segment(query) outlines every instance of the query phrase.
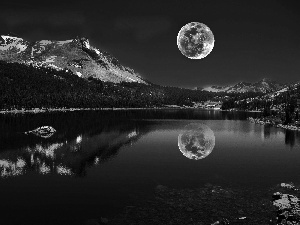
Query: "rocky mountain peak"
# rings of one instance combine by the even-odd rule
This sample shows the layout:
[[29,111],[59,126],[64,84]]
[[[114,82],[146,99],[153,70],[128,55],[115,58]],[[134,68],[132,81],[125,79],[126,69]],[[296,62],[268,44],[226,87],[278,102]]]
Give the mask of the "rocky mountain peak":
[[11,53],[19,53],[24,51],[27,47],[27,43],[21,38],[8,35],[1,35],[0,42],[0,51],[11,51]]
[[114,56],[91,45],[87,37],[76,37],[78,38],[63,41],[45,40],[30,42],[25,41],[21,38],[4,35],[1,35],[0,44],[0,60],[8,62],[14,62],[32,65],[36,67],[49,67],[58,70],[65,70],[72,71],[77,76],[84,78],[92,77],[107,82],[119,83],[122,82],[131,82],[146,83],[142,78],[131,69],[121,64]]
[[90,49],[90,44],[88,38],[83,37],[79,39],[81,44],[82,44],[82,47],[85,48]]

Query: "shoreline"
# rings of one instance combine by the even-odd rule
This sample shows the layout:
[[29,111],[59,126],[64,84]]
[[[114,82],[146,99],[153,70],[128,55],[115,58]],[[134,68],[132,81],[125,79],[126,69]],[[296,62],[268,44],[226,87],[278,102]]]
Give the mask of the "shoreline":
[[109,224],[115,225],[132,224],[193,224],[197,225],[238,224],[280,224],[283,219],[294,222],[292,224],[299,224],[300,218],[297,213],[298,204],[291,203],[299,200],[299,186],[292,183],[281,183],[262,188],[244,187],[241,188],[230,185],[220,186],[216,184],[207,183],[197,188],[174,188],[161,185],[156,186],[151,197],[143,201],[134,203],[125,207],[120,214],[110,218],[108,217]]
[[257,118],[249,117],[246,119],[252,123],[262,125],[264,126],[267,125],[278,128],[283,128],[281,129],[296,131],[300,131],[300,127],[297,121],[294,122],[289,124],[284,125],[283,122],[283,121],[278,118],[274,117],[274,118],[269,117]]
[[103,108],[45,108],[25,109],[16,109],[8,110],[0,109],[0,114],[26,114],[31,113],[35,114],[37,113],[58,112],[62,112],[83,111],[111,111],[132,110],[174,110],[178,109],[182,110],[187,109],[193,109],[209,111],[239,112],[262,112],[260,111],[254,111],[234,110],[208,109],[204,108],[184,107],[153,107],[149,108],[145,107],[139,108],[119,108],[113,107],[111,108],[105,107]]

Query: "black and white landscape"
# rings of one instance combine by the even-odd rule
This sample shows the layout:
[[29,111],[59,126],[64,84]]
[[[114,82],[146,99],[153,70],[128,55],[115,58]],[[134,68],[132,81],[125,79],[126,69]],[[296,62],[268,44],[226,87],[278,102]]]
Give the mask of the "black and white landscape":
[[182,225],[253,224],[300,224],[300,179],[299,175],[300,139],[300,80],[299,53],[300,17],[296,1],[271,0],[251,1],[155,1],[74,1],[70,3],[54,0],[50,2],[31,0],[20,2],[12,0],[0,4],[0,174],[1,224],[10,225],[95,225],[144,224],[151,225],[178,224]]

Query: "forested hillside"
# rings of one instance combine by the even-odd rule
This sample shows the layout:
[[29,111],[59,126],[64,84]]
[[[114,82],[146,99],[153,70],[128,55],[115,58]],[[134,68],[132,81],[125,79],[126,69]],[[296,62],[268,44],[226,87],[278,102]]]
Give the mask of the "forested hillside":
[[203,91],[198,91],[180,88],[170,87],[164,87],[152,84],[148,85],[134,82],[130,83],[115,83],[105,82],[91,77],[87,79],[81,78],[73,74],[71,71],[63,70],[58,71],[54,69],[39,67],[37,68],[30,65],[15,63],[7,63],[0,60],[0,109],[19,109],[23,108],[27,109],[38,108],[90,108],[113,107],[160,107],[167,104],[188,105],[192,105],[194,101],[205,101],[212,98],[216,94]]

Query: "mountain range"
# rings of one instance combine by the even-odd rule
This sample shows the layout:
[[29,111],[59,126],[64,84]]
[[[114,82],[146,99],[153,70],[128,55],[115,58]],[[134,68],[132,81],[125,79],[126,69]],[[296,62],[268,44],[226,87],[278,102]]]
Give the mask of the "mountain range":
[[144,79],[132,69],[123,65],[112,55],[104,51],[90,45],[89,40],[85,38],[79,38],[63,41],[44,40],[29,42],[21,38],[8,35],[0,35],[0,110],[5,110],[43,108],[89,108],[122,107],[126,108],[135,107],[163,107],[173,105],[185,107],[189,106],[193,107],[195,103],[209,101],[228,101],[228,95],[233,98],[238,97],[237,101],[248,98],[256,99],[259,95],[261,100],[272,98],[279,98],[287,92],[299,89],[300,83],[290,84],[281,84],[266,78],[254,83],[240,82],[234,85],[222,86],[214,86],[203,88],[188,89],[156,85]]
[[41,67],[48,68],[52,68],[58,70],[63,70],[70,71],[74,74],[80,77],[85,78],[93,77],[94,78],[99,79],[104,82],[111,82],[115,83],[126,82],[134,82],[146,84],[148,83],[140,77],[134,70],[121,64],[117,59],[107,52],[98,49],[90,45],[88,38],[79,38],[63,41],[43,40],[30,42],[18,37],[15,37],[7,35],[0,35],[0,60],[8,62],[15,62],[23,64],[31,65],[37,68]]
[[254,83],[240,82],[236,84],[232,85],[222,86],[212,86],[204,88],[195,88],[198,90],[202,90],[211,92],[215,92],[236,93],[245,93],[249,92],[264,93],[268,93],[277,91],[287,87],[289,85],[285,84],[282,84],[267,78],[263,78],[263,79],[259,81]]
[[[0,60],[7,62],[14,62],[33,66],[37,68],[51,68],[57,70],[64,70],[67,72],[71,72],[79,77],[86,78],[93,78],[98,79],[104,82],[120,83],[121,82],[132,82],[144,84],[150,84],[132,69],[121,64],[115,57],[108,53],[95,47],[91,46],[88,39],[83,37],[63,41],[43,40],[30,42],[18,37],[7,35],[0,35]],[[215,93],[219,92],[230,93],[245,93],[249,92],[264,93],[268,93],[277,91],[287,87],[287,84],[281,84],[270,79],[265,78],[257,82],[252,83],[246,82],[240,82],[234,85],[218,86],[214,85],[209,87],[203,88],[197,87],[196,90],[206,91]]]

